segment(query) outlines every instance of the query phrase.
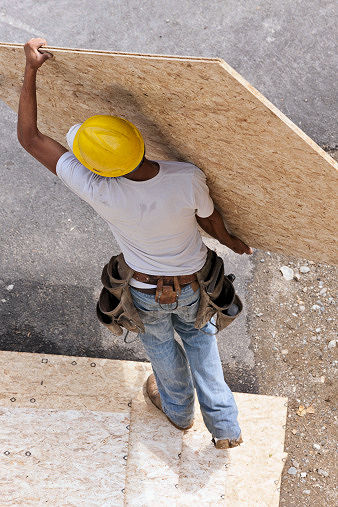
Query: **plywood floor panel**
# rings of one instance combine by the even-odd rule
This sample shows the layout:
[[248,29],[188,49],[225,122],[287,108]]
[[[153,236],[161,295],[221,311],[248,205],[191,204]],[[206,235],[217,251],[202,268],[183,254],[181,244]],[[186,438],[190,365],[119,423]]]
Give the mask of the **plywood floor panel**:
[[[204,507],[212,507],[219,505],[230,507],[240,507],[244,505],[268,507],[278,507],[280,479],[286,455],[284,451],[284,438],[287,407],[286,398],[237,393],[235,395],[239,410],[241,427],[243,432],[244,444],[237,448],[226,451],[216,450],[211,442],[211,437],[204,424],[197,402],[194,427],[186,432],[178,432],[151,403],[142,391],[132,404],[131,421],[131,435],[127,468],[126,501],[127,505],[153,507],[157,506],[159,497],[163,505],[183,507],[190,507],[195,504]],[[168,485],[162,481],[162,477],[169,477]]]
[[[6,373],[0,379],[0,487],[5,505],[41,505],[58,500],[59,505],[152,507],[157,505],[187,507],[195,504],[204,507],[219,505],[234,507],[245,505],[273,507],[278,506],[280,478],[283,466],[284,428],[286,417],[286,398],[235,393],[244,440],[243,446],[225,452],[216,450],[211,443],[211,437],[204,425],[200,411],[196,407],[195,424],[191,430],[183,432],[173,427],[162,413],[154,407],[144,392],[144,383],[151,370],[150,365],[136,362],[11,352],[0,352],[0,370]],[[46,389],[44,393],[37,390],[39,378],[46,380]]]
[[227,505],[225,495],[226,491],[227,473],[227,469],[229,461],[229,452],[222,450],[216,450],[211,442],[211,437],[204,424],[200,411],[197,409],[193,428],[183,434],[183,443],[180,462],[178,488],[180,496],[177,505],[179,507],[188,507],[194,505],[201,505],[205,507],[222,506]]
[[[45,355],[26,353],[0,352],[0,370],[2,374],[0,389],[0,397],[1,403],[7,406],[30,406],[34,403],[37,408],[51,408],[62,409],[68,408],[109,411],[123,410],[142,386],[151,367],[147,363],[54,355]],[[27,382],[27,373],[31,381]],[[21,374],[25,370],[25,375]]]
[[225,495],[227,499],[231,499],[227,505],[237,507],[244,505],[271,507],[279,507],[279,490],[281,474],[286,456],[284,449],[284,441],[287,410],[287,398],[239,393],[234,394],[239,411],[239,422],[243,432],[244,444],[229,451],[229,461],[227,469],[226,491]]
[[[219,59],[187,58],[52,48],[55,59],[48,62],[39,70],[38,81],[39,123],[40,129],[64,144],[68,127],[94,114],[116,114],[126,117],[139,127],[145,139],[148,156],[155,159],[175,159],[191,161],[205,171],[214,201],[221,210],[230,230],[254,247],[330,263],[337,263],[336,237],[337,215],[337,164],[302,131],[228,65]],[[0,44],[0,98],[16,111],[23,74],[24,57],[21,45]]]
[[149,400],[145,401],[142,392],[133,400],[132,404],[128,461],[127,465],[126,494],[125,500],[128,507],[155,507],[159,505],[169,507],[177,504],[179,497],[178,485],[179,479],[179,457],[182,450],[182,432],[173,427],[162,413],[152,405]]
[[6,505],[40,505],[45,504],[70,505],[123,506],[124,497],[123,490],[125,483],[125,458],[128,452],[128,432],[129,413],[104,413],[91,411],[61,410],[48,410],[32,408],[0,408],[0,419],[1,431],[0,435],[1,461],[1,504]]

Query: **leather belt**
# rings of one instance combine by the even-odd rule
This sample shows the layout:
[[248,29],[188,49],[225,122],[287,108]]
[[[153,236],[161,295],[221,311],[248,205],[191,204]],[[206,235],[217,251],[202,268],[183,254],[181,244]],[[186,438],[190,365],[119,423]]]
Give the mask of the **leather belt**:
[[174,278],[177,279],[180,286],[186,285],[191,283],[196,280],[197,280],[196,273],[189,275],[167,276],[155,275],[151,275],[143,273],[138,272],[134,272],[133,277],[136,280],[141,282],[150,284],[157,285],[159,279],[163,279],[163,283],[166,285],[169,284],[174,285]]
[[198,290],[198,285],[196,273],[189,275],[167,276],[156,276],[138,272],[134,272],[133,277],[136,280],[145,283],[152,284],[156,284],[156,288],[143,289],[137,288],[135,289],[148,294],[155,294],[155,301],[161,304],[167,304],[176,303],[176,308],[178,305],[178,301],[181,291],[181,287],[191,284],[194,291]]

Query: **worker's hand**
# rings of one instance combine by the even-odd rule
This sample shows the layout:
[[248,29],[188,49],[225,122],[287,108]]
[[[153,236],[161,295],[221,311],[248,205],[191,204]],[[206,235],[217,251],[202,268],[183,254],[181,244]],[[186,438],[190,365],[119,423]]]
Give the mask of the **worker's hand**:
[[236,253],[241,255],[245,253],[246,254],[251,255],[253,252],[252,248],[247,245],[238,238],[234,236],[231,236],[231,239],[227,245],[226,245]]
[[48,59],[53,58],[52,54],[47,52],[39,51],[39,49],[47,44],[46,40],[41,38],[32,38],[25,44],[24,49],[26,57],[26,65],[31,68],[36,70]]

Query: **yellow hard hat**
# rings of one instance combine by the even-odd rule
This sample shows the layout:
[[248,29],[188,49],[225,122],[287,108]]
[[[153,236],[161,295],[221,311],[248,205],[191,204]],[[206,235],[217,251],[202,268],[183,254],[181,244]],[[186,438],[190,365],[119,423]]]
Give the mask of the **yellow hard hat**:
[[119,117],[107,115],[96,115],[89,118],[78,128],[73,141],[73,152],[77,159],[87,168],[97,174],[107,177],[117,177],[130,173],[140,165],[144,157],[145,149],[143,139],[138,129],[129,121]]

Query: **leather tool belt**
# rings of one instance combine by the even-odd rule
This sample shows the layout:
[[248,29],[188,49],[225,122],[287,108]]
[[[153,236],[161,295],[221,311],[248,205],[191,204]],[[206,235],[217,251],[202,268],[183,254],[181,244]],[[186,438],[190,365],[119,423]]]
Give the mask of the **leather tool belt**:
[[132,277],[145,283],[155,284],[157,288],[137,289],[141,291],[151,291],[156,294],[160,304],[177,302],[178,296],[182,286],[190,284],[194,291],[200,290],[199,304],[194,327],[202,330],[210,319],[219,332],[230,324],[241,314],[243,306],[241,301],[237,294],[233,285],[234,275],[224,276],[224,268],[222,259],[213,251],[208,249],[207,259],[203,267],[196,274],[173,277],[167,276],[156,276],[139,273],[135,273],[126,263],[122,254],[113,256],[103,269],[101,279],[103,286],[97,305],[97,314],[99,321],[109,329],[116,336],[123,334],[123,328],[135,333],[145,333],[145,328],[139,312],[135,306],[131,292],[129,283]]
[[199,286],[197,280],[196,273],[189,275],[167,276],[162,276],[150,275],[138,272],[134,272],[133,277],[136,280],[145,283],[156,285],[156,288],[147,289],[135,288],[138,290],[146,293],[155,294],[155,301],[161,304],[166,304],[177,303],[182,287],[191,283],[193,288],[196,291]]

